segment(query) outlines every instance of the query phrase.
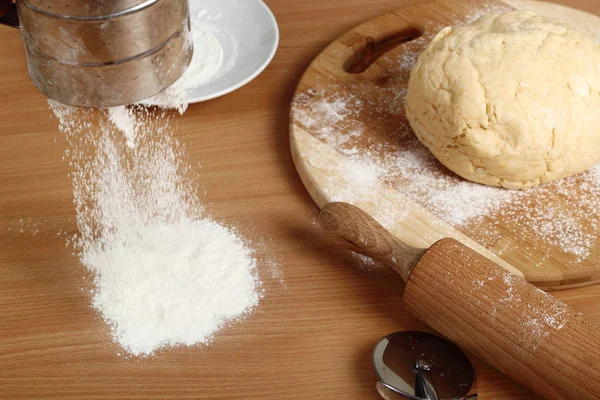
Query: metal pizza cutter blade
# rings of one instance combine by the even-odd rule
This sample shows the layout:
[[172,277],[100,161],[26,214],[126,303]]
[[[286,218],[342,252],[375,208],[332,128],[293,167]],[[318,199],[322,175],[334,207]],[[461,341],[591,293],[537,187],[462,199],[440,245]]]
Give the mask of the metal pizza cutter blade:
[[473,368],[469,360],[457,346],[443,339],[427,333],[415,331],[406,331],[391,334],[382,339],[375,347],[373,354],[373,361],[376,372],[379,378],[377,389],[384,399],[389,400],[402,397],[414,400],[448,400],[471,399],[477,398],[477,394],[467,395],[473,383],[474,373]]

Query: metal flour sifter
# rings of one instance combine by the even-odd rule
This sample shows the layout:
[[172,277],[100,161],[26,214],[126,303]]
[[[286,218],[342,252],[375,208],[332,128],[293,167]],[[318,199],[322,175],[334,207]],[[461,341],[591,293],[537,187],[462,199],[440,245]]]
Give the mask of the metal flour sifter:
[[191,60],[193,48],[190,32],[188,0],[15,0],[0,0],[0,23],[20,27],[26,52],[29,74],[36,87],[50,98],[69,105],[89,107],[106,107],[133,103],[155,95],[173,84],[185,71]]

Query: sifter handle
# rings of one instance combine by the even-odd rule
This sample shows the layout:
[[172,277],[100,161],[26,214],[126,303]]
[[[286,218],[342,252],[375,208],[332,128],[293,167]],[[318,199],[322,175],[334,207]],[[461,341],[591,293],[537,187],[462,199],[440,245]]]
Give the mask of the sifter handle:
[[0,23],[5,25],[17,28],[20,26],[19,21],[17,10],[16,3],[11,0],[0,0]]

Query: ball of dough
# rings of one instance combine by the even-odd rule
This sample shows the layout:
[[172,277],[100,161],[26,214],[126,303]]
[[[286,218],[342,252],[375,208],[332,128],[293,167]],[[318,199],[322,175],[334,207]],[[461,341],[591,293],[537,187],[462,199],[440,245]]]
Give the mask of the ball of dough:
[[528,12],[518,11],[500,15],[487,15],[467,25],[445,28],[439,32],[421,55],[411,73],[406,102],[407,117],[419,140],[448,168],[464,178],[484,184],[514,189],[523,189],[584,171],[600,160],[600,44],[562,23]]

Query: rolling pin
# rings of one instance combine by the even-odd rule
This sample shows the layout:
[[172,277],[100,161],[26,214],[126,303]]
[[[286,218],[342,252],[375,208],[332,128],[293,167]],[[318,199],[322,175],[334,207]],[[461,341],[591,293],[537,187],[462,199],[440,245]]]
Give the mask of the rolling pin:
[[379,260],[399,273],[406,283],[404,301],[408,310],[429,326],[460,346],[543,397],[549,399],[600,399],[600,329],[586,320],[569,306],[502,268],[458,241],[448,238],[440,240],[427,249],[414,248],[403,243],[362,210],[347,203],[330,203],[323,208],[319,217],[321,226],[328,237],[346,248]]

